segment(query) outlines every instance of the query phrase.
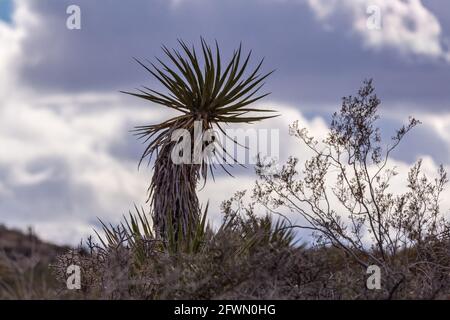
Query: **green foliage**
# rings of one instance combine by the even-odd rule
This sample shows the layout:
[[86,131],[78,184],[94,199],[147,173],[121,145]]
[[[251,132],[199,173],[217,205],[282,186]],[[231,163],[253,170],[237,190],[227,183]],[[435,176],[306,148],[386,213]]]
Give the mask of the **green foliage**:
[[156,78],[170,92],[166,94],[144,87],[137,93],[121,91],[124,93],[141,98],[166,107],[174,109],[183,114],[156,125],[140,126],[136,128],[137,135],[150,142],[142,156],[141,161],[147,156],[151,157],[153,153],[164,145],[169,144],[172,132],[178,129],[192,129],[195,120],[203,120],[207,130],[215,124],[225,134],[219,123],[250,123],[274,117],[277,115],[263,116],[247,116],[253,112],[276,112],[272,110],[251,108],[247,106],[267,96],[268,94],[257,95],[264,84],[264,80],[274,71],[264,74],[259,74],[263,61],[263,59],[251,73],[246,76],[252,52],[242,61],[242,45],[234,52],[229,63],[223,68],[219,46],[216,41],[215,53],[202,37],[201,46],[203,57],[203,61],[198,57],[194,47],[190,48],[184,41],[178,40],[183,51],[169,50],[166,46],[162,48],[168,59],[173,63],[173,68],[159,59],[157,59],[161,66],[150,63],[151,68],[137,59],[135,60]]
[[289,227],[288,221],[284,218],[280,218],[274,221],[273,216],[267,214],[263,216],[257,215],[254,210],[254,204],[245,205],[243,199],[245,192],[236,192],[232,198],[222,203],[221,208],[224,213],[224,219],[222,224],[217,233],[218,234],[225,233],[238,234],[242,245],[240,246],[238,254],[250,251],[257,247],[278,247],[276,248],[295,246],[295,233],[293,229]]
[[188,232],[184,235],[179,228],[177,233],[173,226],[170,219],[171,216],[169,214],[169,222],[168,237],[167,241],[166,248],[169,252],[173,254],[181,251],[188,254],[193,254],[199,252],[202,248],[209,230],[209,226],[206,224],[208,207],[207,205],[200,221],[198,224],[188,223]]
[[123,246],[132,251],[136,261],[143,261],[149,242],[153,244],[152,248],[156,248],[162,252],[166,252],[170,254],[194,254],[204,251],[208,243],[222,237],[226,234],[234,234],[242,244],[236,254],[242,254],[259,246],[288,247],[294,245],[295,234],[283,219],[274,220],[270,215],[260,217],[255,214],[252,206],[233,210],[230,204],[241,202],[243,193],[238,192],[233,198],[223,203],[222,209],[225,213],[224,219],[215,233],[207,222],[208,205],[204,210],[199,224],[189,226],[194,229],[185,236],[180,232],[176,233],[173,228],[169,228],[168,237],[166,241],[154,237],[153,227],[144,210],[135,206],[135,213],[129,212],[128,216],[124,216],[122,221],[117,227],[111,224],[107,225],[101,221],[104,237],[98,231],[94,230],[100,242],[101,248],[106,250]]

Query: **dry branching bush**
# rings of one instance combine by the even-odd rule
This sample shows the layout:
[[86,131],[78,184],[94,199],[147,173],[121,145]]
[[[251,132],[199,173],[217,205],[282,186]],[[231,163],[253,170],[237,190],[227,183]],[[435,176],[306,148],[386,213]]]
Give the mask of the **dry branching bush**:
[[388,298],[448,298],[450,293],[450,253],[449,249],[450,225],[440,211],[440,199],[448,180],[444,169],[441,165],[433,181],[421,173],[422,161],[418,161],[410,170],[407,180],[407,191],[401,194],[392,193],[390,185],[397,172],[388,166],[389,157],[408,132],[420,123],[411,117],[409,123],[398,130],[387,147],[382,148],[380,131],[376,126],[380,101],[374,93],[372,81],[366,81],[357,96],[344,98],[340,112],[334,114],[328,136],[320,142],[309,136],[307,130],[294,123],[290,132],[313,152],[314,156],[305,163],[302,170],[298,169],[298,159],[291,158],[276,175],[265,175],[270,164],[259,163],[257,170],[260,179],[254,191],[256,201],[272,211],[284,209],[298,214],[303,224],[290,227],[311,230],[317,245],[336,248],[357,264],[362,272],[372,265],[380,266],[383,276],[383,287],[378,296]]

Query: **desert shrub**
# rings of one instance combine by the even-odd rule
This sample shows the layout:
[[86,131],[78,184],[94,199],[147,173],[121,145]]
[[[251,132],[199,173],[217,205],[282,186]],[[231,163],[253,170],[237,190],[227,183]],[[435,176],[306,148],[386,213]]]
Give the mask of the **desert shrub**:
[[278,173],[267,175],[272,164],[260,161],[257,168],[259,179],[254,190],[254,199],[271,211],[287,211],[295,213],[301,218],[300,223],[292,227],[311,231],[314,240],[317,245],[336,248],[357,264],[362,272],[372,265],[381,267],[384,283],[380,295],[389,298],[399,297],[432,298],[445,296],[449,291],[449,255],[450,225],[440,211],[440,199],[448,181],[446,171],[440,166],[436,179],[431,179],[422,174],[422,162],[418,161],[409,172],[406,185],[408,190],[403,193],[394,193],[390,187],[392,180],[398,173],[388,165],[390,156],[405,136],[420,122],[413,118],[396,132],[389,146],[382,147],[380,131],[377,124],[380,101],[374,92],[372,81],[366,81],[356,96],[344,97],[340,111],[333,115],[329,133],[322,141],[318,141],[296,122],[291,127],[291,134],[299,139],[314,155],[304,163],[303,169],[299,169],[298,159],[291,157]]
[[[231,208],[232,203],[241,202],[242,194],[239,193],[232,199],[223,203],[224,221],[217,231],[205,225],[198,246],[178,246],[177,250],[173,250],[154,238],[152,234],[144,234],[142,228],[125,227],[126,223],[118,227],[106,227],[106,237],[96,244],[89,240],[86,247],[77,249],[59,257],[58,262],[54,267],[56,274],[61,281],[65,283],[67,267],[73,264],[80,266],[82,270],[82,290],[79,297],[89,297],[119,299],[209,299],[229,297],[238,297],[255,298],[267,297],[278,289],[277,284],[283,277],[296,254],[300,249],[292,246],[293,232],[284,228],[283,222],[275,222],[269,217],[257,217],[251,207],[237,210]],[[146,221],[139,218],[144,212],[136,212],[137,221]]]
[[[103,299],[364,299],[385,298],[385,292],[367,290],[366,285],[366,274],[355,260],[349,258],[348,254],[338,248],[320,245],[295,244],[295,232],[282,221],[265,216],[259,217],[255,214],[253,205],[243,205],[242,192],[238,192],[233,198],[223,203],[224,221],[218,230],[209,230],[207,236],[198,251],[186,251],[170,252],[156,242],[150,241],[143,251],[125,241],[119,245],[105,242],[106,246],[89,241],[86,247],[77,249],[59,257],[58,263],[53,267],[64,288],[67,267],[72,264],[80,266],[82,271],[82,290],[74,292],[76,298]],[[418,292],[409,292],[414,296]],[[136,253],[140,258],[136,260]]]

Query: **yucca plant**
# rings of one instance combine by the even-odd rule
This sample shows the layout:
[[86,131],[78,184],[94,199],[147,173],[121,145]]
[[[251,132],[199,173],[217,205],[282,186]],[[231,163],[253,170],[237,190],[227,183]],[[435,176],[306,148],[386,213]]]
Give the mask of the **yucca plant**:
[[[213,176],[212,164],[208,161],[192,164],[175,164],[171,158],[172,151],[178,141],[173,141],[174,132],[178,129],[185,129],[193,136],[195,122],[200,120],[202,130],[218,129],[226,135],[222,125],[229,123],[251,123],[275,116],[252,115],[253,112],[274,112],[270,110],[250,108],[248,106],[269,94],[257,94],[264,84],[263,82],[272,72],[264,74],[259,73],[263,62],[263,59],[252,72],[247,72],[251,56],[251,52],[243,59],[242,54],[242,46],[235,50],[229,62],[223,67],[219,46],[215,42],[215,51],[201,38],[201,59],[197,54],[194,47],[189,47],[184,41],[178,40],[181,50],[170,50],[164,46],[162,48],[168,60],[168,64],[157,58],[159,65],[151,63],[147,65],[136,59],[136,61],[157,79],[169,92],[163,93],[144,87],[136,92],[123,92],[175,110],[181,114],[161,123],[136,127],[135,134],[148,144],[139,162],[148,157],[149,161],[156,154],[153,176],[149,188],[149,200],[152,207],[152,217],[157,236],[165,240],[169,238],[168,232],[188,238],[188,233],[196,231],[195,225],[199,224],[201,215],[196,190],[200,179],[206,179],[209,170]],[[229,154],[217,140],[210,140],[223,152]],[[194,152],[194,140],[190,147]],[[223,164],[219,165],[229,173]],[[205,143],[202,148],[209,144]]]

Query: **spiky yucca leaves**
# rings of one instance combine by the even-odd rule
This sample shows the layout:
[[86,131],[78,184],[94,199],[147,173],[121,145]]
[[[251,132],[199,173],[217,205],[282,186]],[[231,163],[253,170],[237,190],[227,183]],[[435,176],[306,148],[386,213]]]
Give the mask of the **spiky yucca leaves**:
[[[260,74],[262,60],[252,72],[247,73],[251,52],[243,60],[241,45],[233,54],[230,61],[222,67],[220,51],[216,41],[215,51],[201,38],[202,60],[198,57],[194,47],[191,48],[179,39],[181,50],[169,50],[166,46],[162,48],[171,66],[158,59],[160,66],[156,66],[151,62],[149,67],[138,60],[135,60],[155,77],[169,92],[164,94],[143,86],[137,93],[123,92],[178,111],[180,115],[158,124],[136,127],[136,134],[148,143],[140,162],[147,156],[150,160],[155,152],[157,156],[152,179],[149,189],[149,199],[153,208],[153,222],[158,235],[167,241],[169,226],[177,234],[182,234],[185,238],[190,230],[196,230],[192,226],[200,223],[199,202],[195,191],[200,178],[206,179],[209,171],[213,174],[211,163],[205,161],[195,164],[174,164],[171,158],[172,151],[177,142],[171,139],[176,129],[186,129],[193,136],[195,121],[201,121],[203,130],[218,129],[226,135],[221,123],[250,123],[273,117],[257,115],[252,116],[251,112],[273,112],[273,110],[264,110],[247,107],[252,103],[261,99],[269,94],[258,95],[264,80],[272,73]],[[217,140],[210,140],[218,147],[222,154],[229,154]],[[194,151],[194,141],[191,141],[191,155]],[[221,162],[221,167],[228,172]],[[212,155],[217,157],[217,152]],[[208,144],[202,144],[203,148]]]
[[[137,268],[143,265],[151,252],[166,252],[172,254],[182,253],[187,254],[195,254],[200,252],[203,248],[208,236],[212,238],[213,234],[211,227],[207,224],[207,218],[208,206],[203,210],[200,218],[200,222],[196,225],[189,225],[189,231],[186,238],[183,234],[174,234],[176,232],[170,223],[171,216],[169,216],[169,223],[167,235],[168,238],[165,246],[160,239],[157,239],[153,231],[153,226],[147,218],[147,214],[144,210],[135,206],[135,213],[129,212],[129,216],[124,216],[122,222],[118,225],[106,224],[100,220],[102,227],[103,236],[101,236],[97,230],[94,230],[101,244],[94,246],[104,252],[113,249],[123,247],[132,251],[133,262]],[[181,232],[180,228],[177,232]]]

